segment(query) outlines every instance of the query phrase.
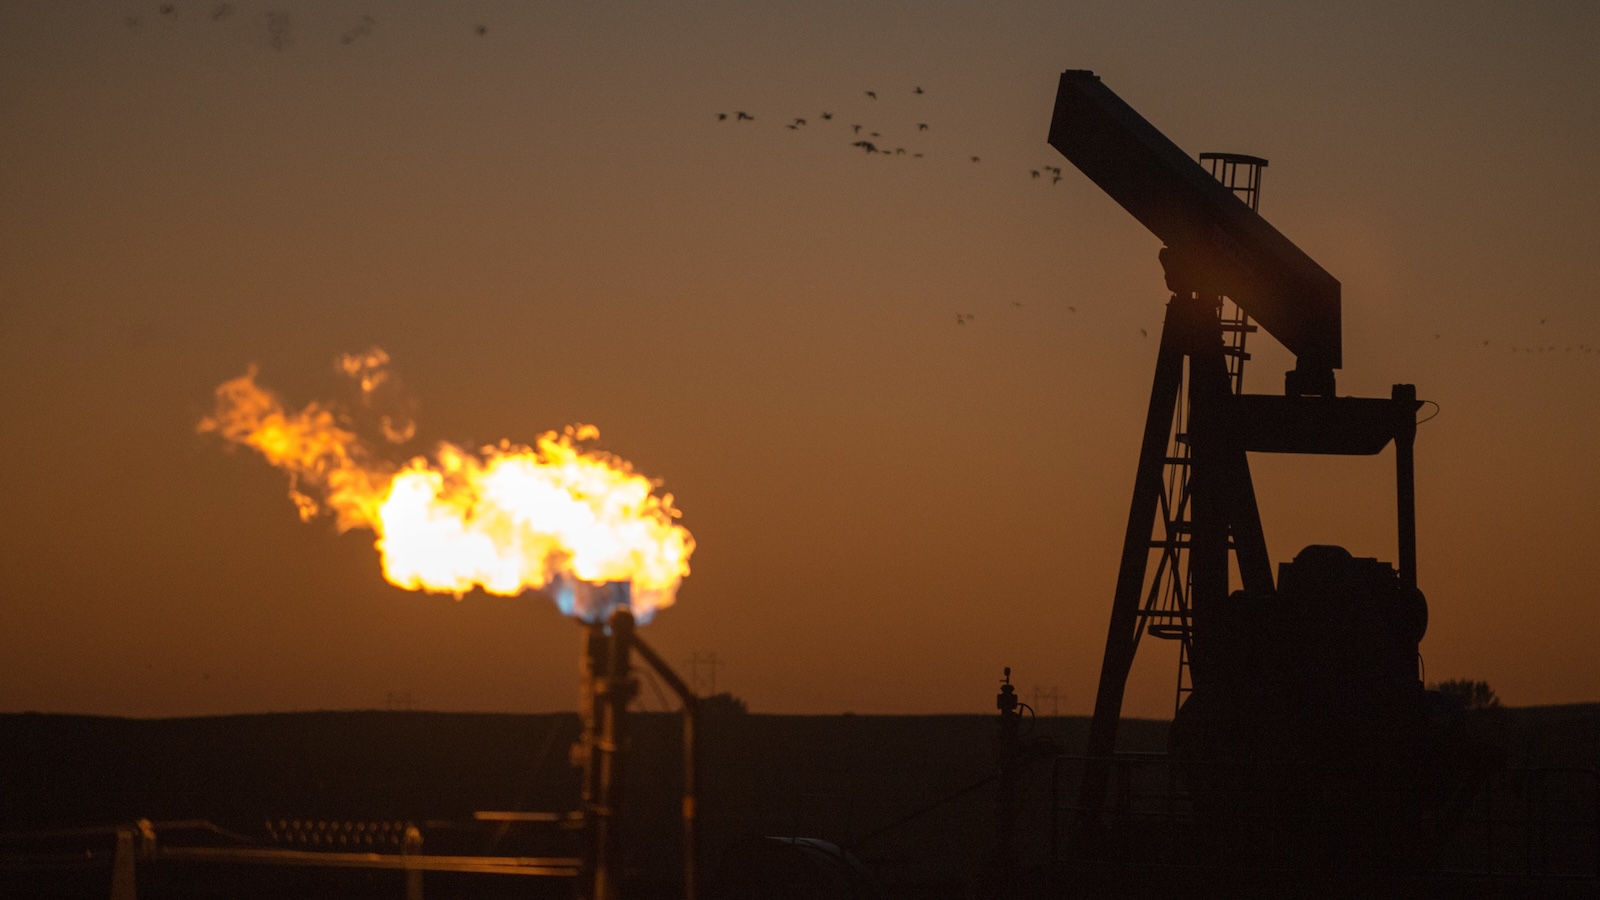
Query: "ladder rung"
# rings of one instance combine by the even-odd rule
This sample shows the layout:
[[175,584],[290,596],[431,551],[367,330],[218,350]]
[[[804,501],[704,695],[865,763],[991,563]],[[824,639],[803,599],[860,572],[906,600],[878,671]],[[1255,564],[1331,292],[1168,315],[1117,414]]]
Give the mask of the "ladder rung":
[[1248,360],[1252,358],[1250,353],[1245,351],[1241,348],[1224,346],[1223,349],[1223,355],[1235,357],[1242,360]]
[[[1189,549],[1192,543],[1190,540],[1178,539],[1171,539],[1163,540],[1153,539],[1148,543],[1149,549]],[[1235,550],[1236,545],[1231,536],[1226,543],[1227,550]]]
[[1174,625],[1152,624],[1147,627],[1147,633],[1156,638],[1167,640],[1181,639],[1187,637],[1191,631],[1187,625]]
[[1220,323],[1222,331],[1226,332],[1245,333],[1253,333],[1259,330],[1257,325],[1246,323],[1224,321]]
[[1190,620],[1193,616],[1192,612],[1173,610],[1158,610],[1142,609],[1138,611],[1138,616],[1145,618],[1162,618],[1182,620]]

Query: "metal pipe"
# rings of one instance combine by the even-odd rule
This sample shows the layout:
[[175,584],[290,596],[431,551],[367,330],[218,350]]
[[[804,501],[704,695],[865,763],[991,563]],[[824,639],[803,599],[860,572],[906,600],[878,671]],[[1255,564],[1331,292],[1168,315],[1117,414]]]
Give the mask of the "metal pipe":
[[213,864],[253,864],[310,867],[386,869],[508,875],[569,877],[578,874],[580,859],[565,857],[519,857],[432,855],[411,853],[390,853],[336,852],[269,848],[185,847],[162,846],[155,851],[153,858],[162,861],[183,861]]
[[582,767],[580,809],[583,825],[582,863],[576,897],[593,899],[595,874],[597,868],[595,831],[596,811],[601,801],[601,770],[598,763],[600,724],[603,716],[601,682],[606,672],[609,646],[603,626],[597,622],[586,623],[580,665],[580,694],[578,708],[582,726],[579,741],[572,746],[571,765]]
[[682,711],[684,780],[682,806],[685,900],[696,900],[698,893],[698,835],[697,812],[698,768],[697,738],[698,728],[698,698],[688,684],[647,644],[635,635],[633,639],[633,648],[646,663],[663,679],[682,702]]
[[402,858],[405,875],[405,900],[423,900],[423,871],[412,864],[421,853],[423,840],[420,829],[413,825],[408,825],[405,830],[402,847]]
[[593,837],[593,900],[618,900],[621,867],[623,858],[619,811],[624,790],[624,749],[627,739],[627,707],[637,686],[631,677],[631,654],[634,638],[634,619],[630,609],[620,606],[610,616],[604,677],[597,682],[600,717],[599,737],[590,748],[598,789],[596,799],[587,812],[592,816],[591,833]]
[[1416,430],[1415,414],[1417,406],[1415,385],[1397,384],[1392,387],[1392,398],[1398,407],[1395,440],[1398,536],[1398,565],[1401,582],[1408,589],[1415,590],[1417,586],[1415,481],[1413,448]]

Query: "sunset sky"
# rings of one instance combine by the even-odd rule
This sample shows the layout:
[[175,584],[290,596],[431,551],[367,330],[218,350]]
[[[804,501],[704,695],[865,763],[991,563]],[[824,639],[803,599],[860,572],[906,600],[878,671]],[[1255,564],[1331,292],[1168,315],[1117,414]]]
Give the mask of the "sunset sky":
[[[575,705],[579,630],[546,599],[411,594],[384,583],[370,534],[299,522],[280,471],[195,429],[219,384],[253,365],[291,403],[340,397],[337,355],[382,346],[415,400],[419,434],[403,451],[519,440],[579,422],[671,492],[699,546],[677,601],[642,632],[672,662],[715,651],[719,681],[761,713],[985,712],[1005,665],[1024,691],[1057,689],[1062,713],[1090,711],[1166,293],[1154,238],[1045,143],[1059,71],[1088,68],[1184,149],[1266,156],[1261,213],[1344,284],[1344,393],[1379,397],[1406,381],[1440,410],[1417,434],[1420,581],[1433,615],[1423,649],[1428,679],[1484,678],[1512,705],[1600,700],[1600,605],[1595,591],[1600,494],[1600,3],[1572,2],[682,2],[211,0],[55,0],[0,5],[0,709],[158,716],[384,706],[395,693],[437,710],[549,711]],[[1280,562],[1314,542],[1394,561],[1393,458],[1252,458],[1270,552]],[[1171,715],[1174,645],[1146,640],[1129,687],[1128,714]],[[1245,386],[1276,393],[1292,359],[1258,335]],[[875,131],[879,155],[850,146]]]

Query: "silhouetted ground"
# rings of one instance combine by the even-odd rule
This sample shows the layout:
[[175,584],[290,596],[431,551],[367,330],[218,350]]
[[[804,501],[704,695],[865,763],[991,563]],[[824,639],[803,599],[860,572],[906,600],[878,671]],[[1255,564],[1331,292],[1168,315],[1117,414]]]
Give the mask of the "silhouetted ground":
[[[27,714],[0,715],[0,833],[201,819],[259,842],[271,843],[268,821],[409,822],[420,826],[430,853],[575,854],[573,837],[556,829],[495,831],[472,822],[476,810],[568,811],[577,806],[578,779],[567,758],[579,727],[574,715],[504,715],[407,712],[327,712],[158,720]],[[740,840],[769,835],[817,837],[849,847],[901,896],[960,896],[976,889],[994,849],[995,796],[988,783],[946,800],[994,773],[995,720],[984,716],[785,716],[725,714],[703,723],[701,814],[705,866],[714,873],[723,854]],[[626,842],[632,875],[667,892],[678,877],[681,765],[678,719],[668,714],[635,714],[628,781]],[[399,873],[272,870],[163,864],[139,871],[140,898],[180,896],[402,896]],[[1600,761],[1600,704],[1489,711],[1472,724],[1519,764],[1594,768]],[[18,855],[38,844],[0,843],[0,896],[108,896],[110,873],[103,853],[91,864],[24,871]],[[1017,856],[1024,866],[1044,862],[1050,847],[1049,763],[1039,763],[1023,779]],[[568,886],[554,880],[429,874],[426,896],[567,896]],[[1029,738],[1052,741],[1063,753],[1081,753],[1088,728],[1085,718],[1040,719]],[[1124,750],[1164,750],[1166,722],[1128,721],[1121,730]],[[228,839],[183,831],[171,840],[227,844]],[[73,846],[109,849],[107,838],[79,838]]]
[[[0,716],[0,833],[198,819],[258,840],[269,840],[265,823],[280,821],[413,822],[422,827],[429,852],[575,854],[572,837],[550,827],[534,838],[521,828],[499,836],[471,823],[476,810],[568,811],[577,806],[578,779],[567,758],[579,726],[574,715],[495,715],[373,711],[257,715],[161,720],[25,714]],[[987,784],[946,803],[937,802],[993,773],[995,722],[985,716],[779,716],[731,714],[711,717],[702,726],[702,860],[713,871],[727,846],[751,835],[809,836],[847,845],[898,882],[938,885],[970,880],[990,851],[995,801]],[[634,714],[633,747],[627,779],[629,858],[638,877],[670,883],[678,879],[681,769],[679,720],[671,714]],[[1075,752],[1084,745],[1085,719],[1042,719],[1033,732]],[[1130,747],[1161,749],[1166,723],[1129,722],[1123,731]],[[500,886],[495,878],[465,878],[474,897]],[[365,883],[396,885],[395,873],[357,873]],[[253,890],[282,876],[247,873]],[[1044,768],[1038,766],[1028,788],[1037,793],[1045,787]],[[1035,822],[1029,830],[1040,853],[1047,839]],[[450,878],[428,875],[431,897]],[[98,869],[71,884],[110,878]],[[151,897],[150,878],[140,872],[141,896]],[[284,891],[302,892],[306,883],[285,884]]]

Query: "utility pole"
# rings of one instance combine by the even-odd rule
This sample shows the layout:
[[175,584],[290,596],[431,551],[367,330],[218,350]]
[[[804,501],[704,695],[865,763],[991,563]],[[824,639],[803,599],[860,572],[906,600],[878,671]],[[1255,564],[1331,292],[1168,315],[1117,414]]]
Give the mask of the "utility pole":
[[1059,717],[1059,687],[1054,685],[1047,689],[1043,689],[1036,685],[1033,689],[1031,706],[1036,715],[1042,714],[1042,700],[1047,699],[1051,701],[1051,717]]
[[[691,683],[694,693],[703,697],[716,695],[716,689],[717,669],[726,664],[712,651],[695,651],[691,653],[689,662],[691,677]],[[701,666],[706,667],[708,676],[705,682],[707,689],[702,690]]]

